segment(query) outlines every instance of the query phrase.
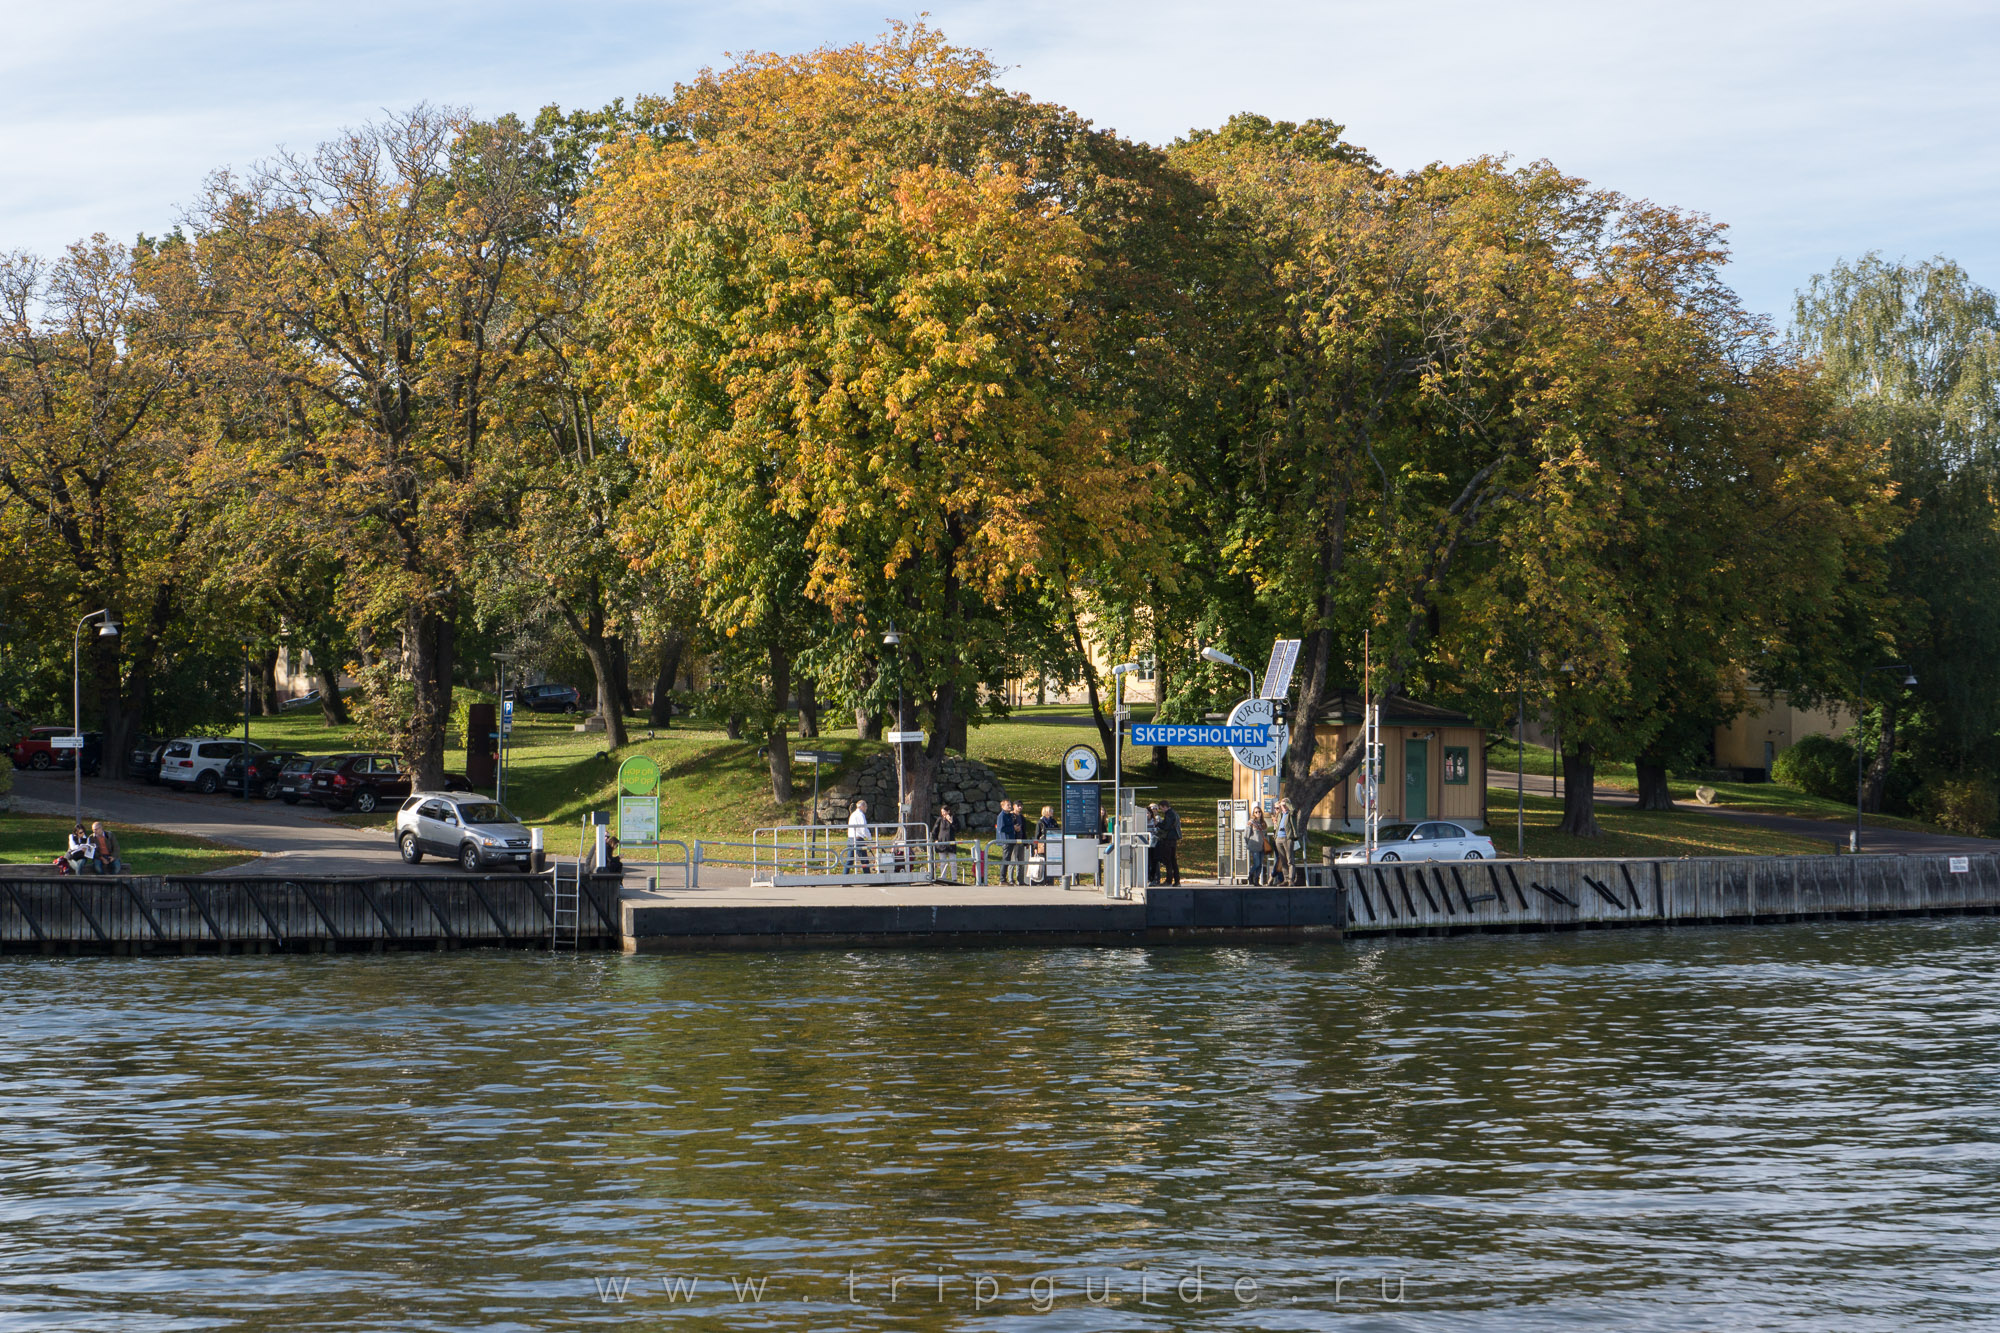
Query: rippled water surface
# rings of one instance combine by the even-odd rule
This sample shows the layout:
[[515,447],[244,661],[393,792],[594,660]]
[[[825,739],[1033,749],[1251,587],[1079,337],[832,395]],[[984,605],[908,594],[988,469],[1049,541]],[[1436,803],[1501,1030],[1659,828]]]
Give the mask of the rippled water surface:
[[487,954],[147,960],[14,958],[0,965],[0,1329],[1031,1328],[1901,1328],[1995,1323],[2000,1232],[1995,1095],[2000,1082],[2000,922],[1973,920],[1218,949],[803,953],[629,958]]

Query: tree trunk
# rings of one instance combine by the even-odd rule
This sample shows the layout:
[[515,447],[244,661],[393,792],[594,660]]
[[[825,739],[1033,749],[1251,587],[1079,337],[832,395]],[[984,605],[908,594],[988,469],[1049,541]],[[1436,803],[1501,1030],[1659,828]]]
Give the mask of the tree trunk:
[[[137,732],[144,701],[136,708],[126,708],[127,694],[122,665],[119,639],[96,636],[89,626],[84,633],[92,635],[93,642],[84,646],[93,656],[92,671],[101,707],[100,774],[110,777],[123,777],[125,761]],[[72,755],[73,762],[81,763],[81,752]],[[144,687],[143,680],[134,683]]]
[[669,633],[662,642],[652,699],[649,710],[649,722],[653,727],[666,728],[671,726],[673,682],[679,668],[686,641],[684,636],[678,633]]
[[1579,838],[1594,838],[1602,836],[1602,831],[1596,820],[1594,806],[1594,751],[1590,745],[1580,744],[1564,750],[1562,755],[1564,782],[1564,814],[1557,831]]
[[1897,707],[1894,699],[1886,698],[1880,702],[1880,723],[1875,754],[1869,762],[1863,796],[1863,812],[1880,814],[1896,743]]
[[347,726],[351,719],[340,689],[338,668],[330,637],[323,634],[315,638],[308,649],[318,685],[323,722],[328,726]]
[[962,755],[967,752],[969,741],[969,725],[966,708],[954,707],[951,711],[951,720],[947,735],[947,748]]
[[789,654],[783,648],[772,646],[768,652],[771,719],[766,744],[772,793],[775,800],[781,804],[789,804],[794,798],[791,758],[787,734],[788,715],[786,709],[791,690]]
[[260,711],[263,716],[277,716],[280,712],[280,697],[276,671],[279,653],[276,648],[264,650],[259,659],[257,677]]
[[452,710],[452,686],[455,645],[455,623],[448,611],[424,610],[411,613],[410,625],[414,649],[411,673],[415,692],[411,730],[414,753],[402,757],[411,769],[413,786],[418,789],[440,790],[444,780],[444,741]]
[[1102,709],[1095,669],[1081,635],[1080,622],[1073,599],[1070,603],[1069,614],[1072,646],[1080,663],[1087,698],[1103,749],[1102,754],[1108,759],[1115,751],[1115,739],[1112,726],[1107,723]]
[[854,712],[857,734],[860,740],[880,740],[882,735],[881,715],[868,708],[857,705]]
[[[932,709],[934,726],[926,744],[899,743],[894,746],[901,768],[900,794],[902,799],[896,820],[928,828],[932,823],[934,778],[945,747],[944,743],[953,723],[954,686],[947,684],[936,694]],[[922,730],[919,702],[916,696],[905,690],[898,710],[897,729],[905,733]]]
[[623,701],[618,695],[612,646],[615,636],[604,635],[605,613],[594,584],[583,616],[567,603],[557,602],[558,610],[590,662],[596,682],[597,713],[605,721],[606,749],[618,749],[628,744],[629,738],[625,727]]
[[815,679],[810,676],[800,676],[797,681],[797,690],[801,738],[818,739],[820,735],[819,712]]
[[1637,809],[1653,811],[1670,811],[1676,808],[1668,784],[1667,769],[1663,759],[1641,755],[1635,766],[1638,786]]
[[631,694],[628,656],[623,634],[607,636],[607,647],[613,696],[621,719],[635,714]]
[[738,712],[729,714],[725,722],[725,734],[728,739],[735,740],[742,739],[745,722],[744,714]]
[[599,635],[579,636],[596,678],[596,709],[605,724],[606,749],[618,749],[629,743],[623,715],[617,696],[609,638]]

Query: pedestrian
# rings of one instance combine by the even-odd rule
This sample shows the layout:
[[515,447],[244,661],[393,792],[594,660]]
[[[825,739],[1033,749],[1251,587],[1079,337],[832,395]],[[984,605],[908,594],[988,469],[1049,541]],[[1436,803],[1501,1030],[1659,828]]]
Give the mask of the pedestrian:
[[92,868],[93,847],[83,822],[77,822],[68,838],[67,847],[62,859],[67,863],[69,873],[80,874]]
[[[1037,843],[1036,854],[1040,861],[1038,882],[1046,884],[1060,876],[1061,825],[1051,806],[1044,805],[1041,811],[1036,830]],[[1058,869],[1051,873],[1050,847],[1056,848]]]
[[958,853],[959,849],[956,841],[957,827],[955,816],[949,803],[941,803],[932,836],[933,854],[936,859],[937,872],[934,879],[956,883]]
[[116,874],[121,870],[120,849],[115,838],[101,820],[92,822],[91,839],[98,872],[108,874]]
[[1276,883],[1289,884],[1293,883],[1293,868],[1295,863],[1293,843],[1295,831],[1291,806],[1287,798],[1279,798],[1275,808],[1276,822],[1273,830],[1277,873],[1275,879]]
[[1248,882],[1254,886],[1264,883],[1267,850],[1270,844],[1270,835],[1262,810],[1256,809],[1251,812],[1245,829],[1244,842],[1248,863]]
[[1002,801],[999,814],[994,817],[994,847],[1000,851],[1000,883],[1006,885],[1014,873],[1014,802]]
[[873,873],[873,861],[869,849],[870,832],[868,824],[868,808],[865,799],[856,799],[847,821],[847,847],[843,873],[854,873],[857,863],[861,868],[861,873]]
[[1166,799],[1159,803],[1160,812],[1155,823],[1155,852],[1159,867],[1158,883],[1167,886],[1179,886],[1181,882],[1177,851],[1181,835],[1181,823],[1179,814]]
[[1018,885],[1025,883],[1030,849],[1028,824],[1020,802],[1007,802],[1011,820],[1012,836],[1008,859],[1013,863],[1009,882]]

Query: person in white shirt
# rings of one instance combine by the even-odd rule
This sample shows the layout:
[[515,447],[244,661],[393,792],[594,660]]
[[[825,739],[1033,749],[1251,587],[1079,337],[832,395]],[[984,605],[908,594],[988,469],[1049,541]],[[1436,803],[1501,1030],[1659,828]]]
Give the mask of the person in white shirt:
[[863,873],[873,873],[873,861],[869,846],[870,838],[866,800],[856,800],[847,821],[847,846],[846,859],[843,873],[853,873],[858,861]]

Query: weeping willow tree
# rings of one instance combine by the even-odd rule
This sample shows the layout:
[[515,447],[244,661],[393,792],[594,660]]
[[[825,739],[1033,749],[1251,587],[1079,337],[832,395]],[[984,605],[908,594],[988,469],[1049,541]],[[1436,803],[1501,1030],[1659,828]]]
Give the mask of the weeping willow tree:
[[[1865,809],[1880,810],[1898,744],[1899,723],[1913,733],[1918,769],[1934,776],[1980,772],[1990,779],[2000,764],[2000,681],[1991,668],[2000,653],[2000,386],[2000,303],[1955,263],[1942,257],[1919,263],[1890,262],[1871,254],[1814,279],[1796,301],[1795,334],[1822,362],[1826,376],[1864,430],[1887,444],[1908,522],[1891,549],[1893,587],[1901,604],[1874,641],[1856,643],[1852,667],[1856,693],[1876,706],[1873,754],[1862,799]],[[1904,673],[1878,669],[1905,663],[1915,672],[1916,686],[1903,686]]]

